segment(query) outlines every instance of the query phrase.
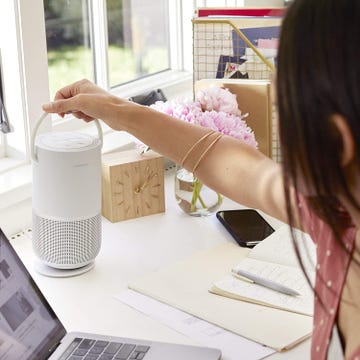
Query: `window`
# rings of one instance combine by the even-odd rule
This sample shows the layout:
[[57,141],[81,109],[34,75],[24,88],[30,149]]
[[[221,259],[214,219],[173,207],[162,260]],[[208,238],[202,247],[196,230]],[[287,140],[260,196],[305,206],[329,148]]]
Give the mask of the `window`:
[[169,24],[169,9],[167,0],[155,0],[145,2],[141,0],[112,0],[107,2],[107,14],[108,24],[107,28],[109,45],[108,52],[109,79],[110,87],[121,85],[121,84],[170,69]]
[[[48,101],[58,88],[80,78],[86,77],[92,79],[99,85],[112,91],[118,95],[128,97],[159,87],[163,89],[168,98],[190,92],[192,87],[192,27],[191,20],[196,6],[214,6],[213,2],[180,0],[32,0],[7,0],[1,2],[0,20],[0,46],[1,66],[3,71],[4,97],[9,119],[15,130],[12,134],[0,135],[0,177],[12,168],[30,164],[29,148],[30,136],[35,123],[41,114],[41,104]],[[76,130],[85,124],[76,120],[50,119],[41,127],[41,131],[60,130]],[[217,0],[216,6],[228,6],[241,5],[224,0]],[[0,195],[7,180],[0,178]]]
[[47,49],[50,92],[51,99],[55,94],[56,90],[81,78],[87,78],[94,81],[94,63],[92,54],[91,37],[91,32],[90,3],[86,0],[75,1],[59,0],[45,0],[44,7]]
[[49,72],[50,92],[51,96],[61,87],[83,77],[93,80],[107,88],[111,88],[170,69],[169,18],[169,11],[168,0],[155,0],[151,2],[146,2],[139,0],[109,0],[102,2],[83,0],[76,1],[58,0],[45,0],[44,5]]
[[[184,70],[188,72],[187,79],[189,85],[191,66],[184,67],[184,60],[181,35],[182,23],[181,15],[185,13],[192,14],[192,3],[183,4],[181,0],[156,0],[149,2],[138,0],[34,0],[30,2],[26,0],[3,1],[0,16],[0,46],[3,63],[5,100],[10,120],[15,129],[14,133],[1,138],[0,157],[15,157],[20,161],[29,162],[28,149],[29,135],[34,124],[41,114],[41,104],[49,100],[58,88],[78,79],[85,77],[95,81],[102,87],[112,89],[123,96],[131,96],[155,87],[169,86],[171,82],[175,84],[184,78]],[[61,129],[72,129],[79,126],[80,122],[63,121],[57,120],[46,124],[48,130],[53,126]],[[187,53],[191,55],[191,46]]]
[[[155,0],[150,2],[139,0],[7,0],[1,2],[0,21],[0,49],[1,67],[3,71],[4,99],[9,119],[15,131],[6,135],[0,134],[0,185],[1,207],[6,206],[2,196],[24,175],[14,175],[11,169],[30,168],[30,136],[35,123],[42,113],[41,104],[48,101],[58,88],[80,78],[87,77],[120,96],[129,97],[160,86],[169,97],[190,91],[192,82],[191,69],[191,18],[193,14],[193,2],[185,0]],[[85,123],[71,119],[49,119],[41,126],[41,131],[57,131],[78,130]],[[118,133],[114,134],[105,125],[104,129],[115,144],[119,143]],[[29,181],[31,175],[29,170],[29,174],[23,182]],[[183,36],[190,39],[184,43]],[[26,186],[26,191],[30,190],[30,186]],[[92,131],[92,124],[88,131]]]
[[7,161],[1,161],[0,168],[6,163],[7,164],[13,160],[14,166],[29,162],[28,149],[29,135],[32,125],[39,116],[39,110],[40,104],[48,99],[48,81],[46,72],[47,66],[46,58],[43,57],[45,46],[45,37],[39,36],[39,29],[43,23],[43,13],[37,4],[43,1],[28,2],[29,1],[8,1],[2,2],[0,16],[0,42],[3,82],[4,100],[9,120],[15,131],[6,135],[5,143],[6,145],[3,154]]

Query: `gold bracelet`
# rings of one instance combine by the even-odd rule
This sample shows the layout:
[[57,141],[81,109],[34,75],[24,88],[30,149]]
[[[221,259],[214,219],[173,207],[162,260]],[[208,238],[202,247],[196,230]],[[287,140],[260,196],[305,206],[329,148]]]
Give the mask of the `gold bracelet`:
[[203,152],[197,161],[193,168],[192,173],[194,174],[197,168],[204,157],[208,152],[223,135],[222,133],[219,133],[217,136],[208,146]]
[[190,154],[194,149],[197,145],[198,145],[209,136],[215,132],[212,129],[211,131],[207,133],[204,135],[194,143],[186,153],[180,163],[180,164],[183,168],[185,162]]

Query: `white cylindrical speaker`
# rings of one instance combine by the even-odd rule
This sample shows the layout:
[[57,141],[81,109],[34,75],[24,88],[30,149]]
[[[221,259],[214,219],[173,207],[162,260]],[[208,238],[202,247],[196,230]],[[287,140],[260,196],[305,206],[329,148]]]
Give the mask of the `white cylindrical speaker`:
[[51,132],[36,136],[37,131],[46,114],[44,114],[39,120],[34,130],[32,138],[33,190],[32,202],[33,218],[33,248],[40,262],[44,265],[57,269],[80,269],[92,263],[100,250],[101,242],[101,158],[102,134],[100,124],[95,120],[99,134],[98,138],[87,134],[72,132]]

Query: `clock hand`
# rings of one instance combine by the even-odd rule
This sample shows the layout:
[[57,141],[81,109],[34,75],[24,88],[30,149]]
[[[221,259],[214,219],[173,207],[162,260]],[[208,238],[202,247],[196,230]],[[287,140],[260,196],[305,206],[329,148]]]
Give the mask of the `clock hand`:
[[156,173],[151,173],[147,178],[143,184],[138,186],[134,189],[134,193],[137,194],[141,193],[149,184],[154,177],[158,176],[158,174]]

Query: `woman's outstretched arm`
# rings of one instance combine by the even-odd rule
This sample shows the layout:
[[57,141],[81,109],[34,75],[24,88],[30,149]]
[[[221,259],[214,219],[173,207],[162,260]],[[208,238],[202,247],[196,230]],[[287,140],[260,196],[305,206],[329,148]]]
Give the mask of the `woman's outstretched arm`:
[[53,102],[42,106],[46,112],[63,114],[72,113],[78,118],[88,121],[98,118],[102,120],[114,129],[127,131],[156,151],[171,159],[191,171],[195,171],[197,177],[206,184],[218,192],[245,206],[257,208],[281,220],[286,221],[286,213],[282,179],[280,166],[257,150],[232,137],[226,136],[220,136],[216,133],[210,133],[208,128],[187,123],[147,107],[136,104],[112,95],[87,80],[81,80],[58,91]]

